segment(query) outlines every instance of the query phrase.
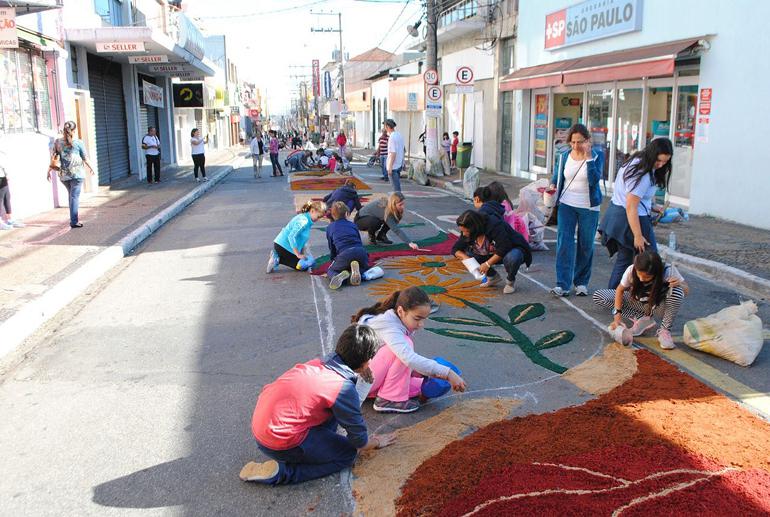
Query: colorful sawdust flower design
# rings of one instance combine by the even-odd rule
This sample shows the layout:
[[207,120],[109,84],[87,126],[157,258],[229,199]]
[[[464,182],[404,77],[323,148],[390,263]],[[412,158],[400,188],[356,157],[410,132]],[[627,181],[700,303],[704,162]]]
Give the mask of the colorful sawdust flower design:
[[385,297],[398,290],[402,290],[414,286],[419,287],[429,295],[436,302],[459,308],[466,307],[464,300],[479,303],[483,303],[492,296],[498,294],[499,290],[480,287],[479,281],[462,282],[460,278],[453,278],[443,279],[436,273],[423,276],[407,275],[400,279],[389,278],[381,281],[369,288],[370,294],[377,297]]
[[382,267],[388,269],[394,269],[403,275],[417,273],[424,275],[435,273],[447,276],[451,276],[457,274],[464,274],[466,270],[461,261],[451,256],[405,256],[388,259],[381,262]]

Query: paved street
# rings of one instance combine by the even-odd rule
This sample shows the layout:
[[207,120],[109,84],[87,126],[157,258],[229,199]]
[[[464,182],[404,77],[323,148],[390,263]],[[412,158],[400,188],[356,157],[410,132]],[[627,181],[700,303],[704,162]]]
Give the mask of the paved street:
[[[414,275],[450,289],[447,276],[387,268],[385,279],[329,292],[325,279],[284,269],[266,276],[264,266],[275,235],[294,213],[294,196],[285,178],[253,178],[250,164],[243,159],[229,176],[160,230],[85,295],[68,306],[26,350],[27,356],[4,374],[0,388],[0,441],[2,515],[260,515],[351,514],[354,510],[350,471],[297,486],[271,488],[242,483],[237,476],[242,464],[262,457],[250,434],[250,418],[259,389],[291,366],[328,352],[356,309],[372,303],[371,287]],[[590,298],[553,299],[546,291],[553,285],[554,251],[536,253],[532,268],[519,274],[516,294],[482,293],[479,304],[504,316],[514,304],[543,303],[546,313],[521,327],[531,341],[563,329],[576,335],[570,343],[541,352],[549,361],[532,361],[515,345],[454,339],[423,330],[415,339],[417,351],[429,357],[442,355],[461,367],[470,392],[443,398],[408,416],[376,415],[368,402],[363,405],[370,429],[389,430],[412,426],[463,400],[499,396],[520,401],[509,415],[540,414],[587,401],[594,396],[563,378],[553,365],[569,369],[601,355],[611,340],[602,330],[612,317],[594,308]],[[770,393],[770,350],[766,347],[750,369],[682,348],[663,354],[655,344],[650,349],[720,388],[738,390],[732,396]],[[470,206],[453,194],[408,182],[403,185],[407,200],[406,230],[417,240],[455,229],[454,218]],[[675,325],[678,334],[684,322],[736,303],[742,298],[728,286],[718,285],[684,272],[692,288]],[[602,247],[597,249],[591,288],[605,286],[611,266]],[[372,187],[366,192],[387,192],[388,185],[378,180],[377,171],[357,165],[354,171]],[[310,246],[317,257],[327,252],[324,232],[313,229]],[[442,303],[438,317],[471,316],[471,310]],[[770,322],[770,306],[760,303],[760,318]]]

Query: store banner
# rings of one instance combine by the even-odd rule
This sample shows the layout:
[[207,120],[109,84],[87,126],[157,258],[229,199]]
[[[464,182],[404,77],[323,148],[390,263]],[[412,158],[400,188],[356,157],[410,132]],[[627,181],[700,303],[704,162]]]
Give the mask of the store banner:
[[0,7],[0,48],[18,48],[19,44],[18,39],[15,20],[16,14],[16,9],[8,7]]
[[145,105],[153,106],[160,108],[164,108],[163,95],[163,88],[160,87],[146,81],[142,80],[143,101]]
[[581,43],[609,37],[630,32],[642,30],[642,14],[643,0],[588,0],[546,15],[545,32],[545,49],[553,50]]
[[319,60],[315,59],[317,60],[312,60],[312,76],[313,96],[317,97],[320,96],[320,65]]

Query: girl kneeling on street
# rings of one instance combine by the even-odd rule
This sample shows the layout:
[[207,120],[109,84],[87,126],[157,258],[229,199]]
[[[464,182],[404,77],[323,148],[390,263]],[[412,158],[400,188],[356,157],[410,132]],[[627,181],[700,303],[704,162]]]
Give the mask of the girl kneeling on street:
[[[271,459],[263,463],[249,462],[240,472],[241,480],[273,485],[298,483],[326,476],[351,466],[359,451],[384,448],[394,442],[393,435],[368,435],[366,424],[360,409],[360,399],[355,387],[357,382],[372,380],[369,362],[374,355],[379,341],[375,332],[366,326],[352,325],[345,329],[337,342],[335,352],[322,360],[318,359],[296,365],[262,390],[253,413],[251,428],[260,450]],[[347,431],[345,436],[336,432],[338,424]]]
[[662,322],[656,333],[661,348],[667,350],[675,348],[670,330],[681,306],[684,297],[689,291],[689,287],[682,276],[673,265],[665,265],[658,253],[648,250],[636,256],[632,265],[628,267],[616,289],[603,289],[595,291],[593,297],[595,303],[600,306],[612,309],[614,320],[610,326],[611,330],[625,326],[622,319],[625,317],[633,320],[633,325],[630,329],[630,336],[638,336],[655,326],[654,314],[662,317]]
[[314,263],[314,258],[306,251],[306,245],[309,239],[312,224],[320,219],[326,212],[326,204],[320,201],[309,201],[301,208],[301,213],[295,216],[281,231],[274,241],[267,266],[266,272],[271,273],[278,269],[279,263],[296,270],[308,270]]
[[350,279],[350,285],[356,286],[361,284],[362,272],[365,274],[368,269],[368,255],[363,245],[358,228],[355,224],[347,219],[348,209],[347,205],[341,201],[335,201],[331,208],[331,214],[334,221],[326,227],[326,234],[332,262],[327,271],[327,276],[330,280],[329,288],[333,290],[339,289],[346,279]]
[[373,407],[376,412],[410,413],[419,409],[420,404],[416,397],[420,394],[424,378],[437,378],[447,380],[455,391],[464,391],[466,387],[465,381],[447,366],[415,353],[412,337],[416,331],[423,327],[425,319],[429,316],[431,308],[429,296],[418,287],[410,287],[401,291],[396,291],[384,300],[370,307],[362,309],[352,317],[352,321],[372,327],[377,333],[379,340],[383,343],[372,360],[370,365],[374,378],[374,382],[369,392],[369,398],[375,398]]

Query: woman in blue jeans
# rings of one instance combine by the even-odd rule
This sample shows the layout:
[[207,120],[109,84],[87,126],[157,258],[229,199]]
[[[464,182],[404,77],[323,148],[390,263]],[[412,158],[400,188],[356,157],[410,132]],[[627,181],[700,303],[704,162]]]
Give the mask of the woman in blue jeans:
[[[70,228],[80,228],[84,225],[79,222],[78,210],[79,206],[79,198],[85,177],[85,169],[87,168],[92,176],[95,172],[89,163],[83,142],[73,136],[76,126],[75,122],[69,121],[63,125],[63,136],[55,141],[52,154],[52,159],[59,158],[58,176],[68,192],[70,223]],[[46,178],[50,181],[51,176],[49,171]]]
[[[604,162],[603,154],[592,151],[591,135],[583,124],[575,124],[568,130],[567,141],[571,149],[559,154],[553,176],[551,188],[557,188],[558,212],[556,265],[557,284],[550,292],[557,296],[568,296],[573,285],[577,296],[587,296],[592,264],[594,241],[599,219],[602,197],[600,186]],[[574,242],[577,229],[577,250]]]

